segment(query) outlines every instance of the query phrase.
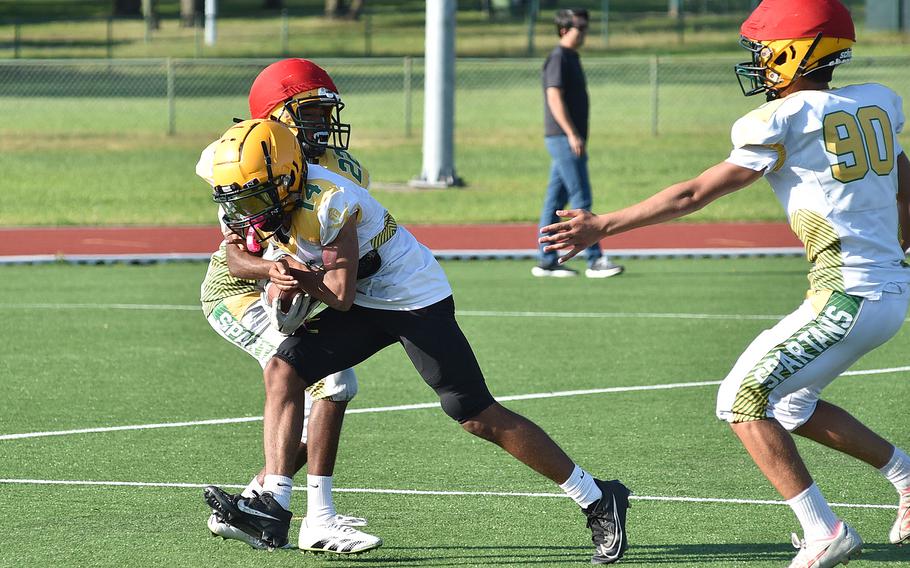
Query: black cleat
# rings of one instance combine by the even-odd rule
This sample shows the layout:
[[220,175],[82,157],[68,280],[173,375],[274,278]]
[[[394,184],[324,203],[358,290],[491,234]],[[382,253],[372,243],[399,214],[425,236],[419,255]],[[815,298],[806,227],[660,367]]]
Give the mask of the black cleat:
[[619,560],[627,549],[627,537],[625,527],[627,510],[630,506],[629,501],[630,490],[618,480],[606,481],[595,479],[595,483],[602,491],[603,495],[600,500],[592,504],[583,511],[587,517],[587,525],[591,530],[595,553],[591,560],[592,564],[611,564]]
[[[269,548],[286,548],[288,544],[288,534],[292,514],[276,502],[271,493],[266,492],[251,498],[230,494],[215,486],[209,486],[204,489],[204,497],[209,506],[220,516],[223,521],[251,536]],[[260,548],[252,544],[256,548]]]

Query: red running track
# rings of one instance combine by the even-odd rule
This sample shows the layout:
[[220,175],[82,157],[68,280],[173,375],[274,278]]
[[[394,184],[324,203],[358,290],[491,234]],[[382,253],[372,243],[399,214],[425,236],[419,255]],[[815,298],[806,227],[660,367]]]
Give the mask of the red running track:
[[[221,239],[217,226],[189,226],[167,227],[129,226],[125,227],[29,227],[0,229],[0,257],[51,255],[62,256],[89,255],[206,254],[216,249]],[[672,223],[639,229],[602,241],[603,248],[612,251],[639,249],[725,249],[802,247],[786,223],[695,224]],[[483,251],[512,250],[530,250],[536,247],[537,226],[527,224],[501,224],[497,225],[415,225],[407,227],[420,241],[434,251],[472,250]]]

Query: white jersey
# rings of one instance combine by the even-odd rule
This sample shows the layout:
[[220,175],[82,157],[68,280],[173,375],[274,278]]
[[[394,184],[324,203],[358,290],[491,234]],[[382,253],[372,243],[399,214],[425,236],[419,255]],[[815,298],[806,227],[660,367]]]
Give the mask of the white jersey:
[[353,217],[356,221],[360,258],[375,248],[381,257],[381,266],[375,274],[357,281],[355,304],[365,307],[388,310],[413,310],[425,307],[447,298],[453,293],[444,272],[429,250],[418,242],[404,227],[399,226],[385,208],[369,194],[367,190],[349,179],[318,165],[310,165],[304,189],[303,205],[293,213],[290,231],[290,243],[284,244],[271,238],[267,258],[279,254],[287,254],[299,261],[322,265],[322,249],[335,240],[344,224]]
[[898,240],[897,181],[896,158],[903,151],[896,137],[904,125],[901,97],[880,84],[869,83],[828,90],[801,91],[765,104],[741,118],[734,124],[731,135],[734,148],[727,161],[739,166],[763,171],[776,196],[785,209],[792,228],[805,246],[807,257],[813,266],[809,273],[810,293],[834,290],[868,298],[877,298],[888,282],[910,282],[910,271]]

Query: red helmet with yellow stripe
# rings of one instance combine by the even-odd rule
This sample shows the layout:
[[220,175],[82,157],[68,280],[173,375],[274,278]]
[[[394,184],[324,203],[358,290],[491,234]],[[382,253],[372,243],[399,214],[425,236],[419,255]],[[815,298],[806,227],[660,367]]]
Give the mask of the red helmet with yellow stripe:
[[309,60],[297,58],[292,58],[279,61],[268,66],[255,78],[249,94],[250,114],[252,118],[272,118],[283,122],[295,130],[307,157],[314,158],[324,153],[327,148],[343,150],[348,148],[351,124],[341,123],[340,113],[344,106],[334,82],[325,70]]
[[752,53],[752,60],[735,66],[735,71],[744,94],[748,97],[765,91],[768,100],[778,99],[781,91],[790,85],[799,77],[808,75],[816,71],[845,63],[851,59],[855,35],[854,26],[849,12],[846,7],[837,0],[764,0],[742,25],[740,44]]

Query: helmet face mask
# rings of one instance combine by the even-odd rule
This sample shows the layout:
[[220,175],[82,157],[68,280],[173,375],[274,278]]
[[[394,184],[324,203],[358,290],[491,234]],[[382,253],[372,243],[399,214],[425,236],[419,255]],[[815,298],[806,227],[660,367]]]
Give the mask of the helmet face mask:
[[289,202],[299,198],[299,193],[293,194],[288,191],[290,176],[282,176],[278,180],[261,182],[257,179],[242,186],[235,183],[230,186],[215,186],[213,197],[214,201],[220,204],[224,212],[223,220],[230,230],[245,239],[252,229],[256,234],[257,241],[261,243],[281,229],[289,212]]
[[770,49],[760,42],[753,41],[745,37],[740,37],[740,45],[752,53],[752,60],[735,65],[735,72],[744,96],[752,96],[766,91],[770,88],[767,82],[779,80],[779,75],[775,73],[771,77],[767,76],[767,67],[765,63],[769,60],[772,54]]
[[321,156],[327,149],[344,150],[349,148],[350,124],[341,122],[340,113],[345,106],[338,94],[325,88],[299,94],[277,106],[269,116],[284,123],[296,130],[299,139],[306,155],[311,158]]
[[298,140],[290,128],[276,121],[269,119],[244,121],[229,129],[221,138],[215,150],[213,200],[221,205],[224,214],[222,220],[230,230],[245,239],[253,238],[260,243],[274,235],[281,236],[283,228],[292,212],[302,204],[301,189],[305,182],[307,171]]
[[760,41],[742,37],[740,41],[740,45],[752,53],[752,60],[735,65],[735,72],[744,95],[749,96],[765,92],[768,101],[779,98],[781,91],[787,88],[798,78],[809,75],[815,71],[849,62],[852,57],[852,40],[837,38],[824,37],[819,33],[813,38],[806,38]]
[[311,61],[298,58],[290,58],[275,62],[264,69],[255,79],[249,93],[250,116],[255,119],[273,118],[292,128],[297,135],[307,158],[314,159],[325,153],[326,149],[347,150],[349,141],[350,124],[341,122],[340,113],[344,106],[335,83],[326,71]]

